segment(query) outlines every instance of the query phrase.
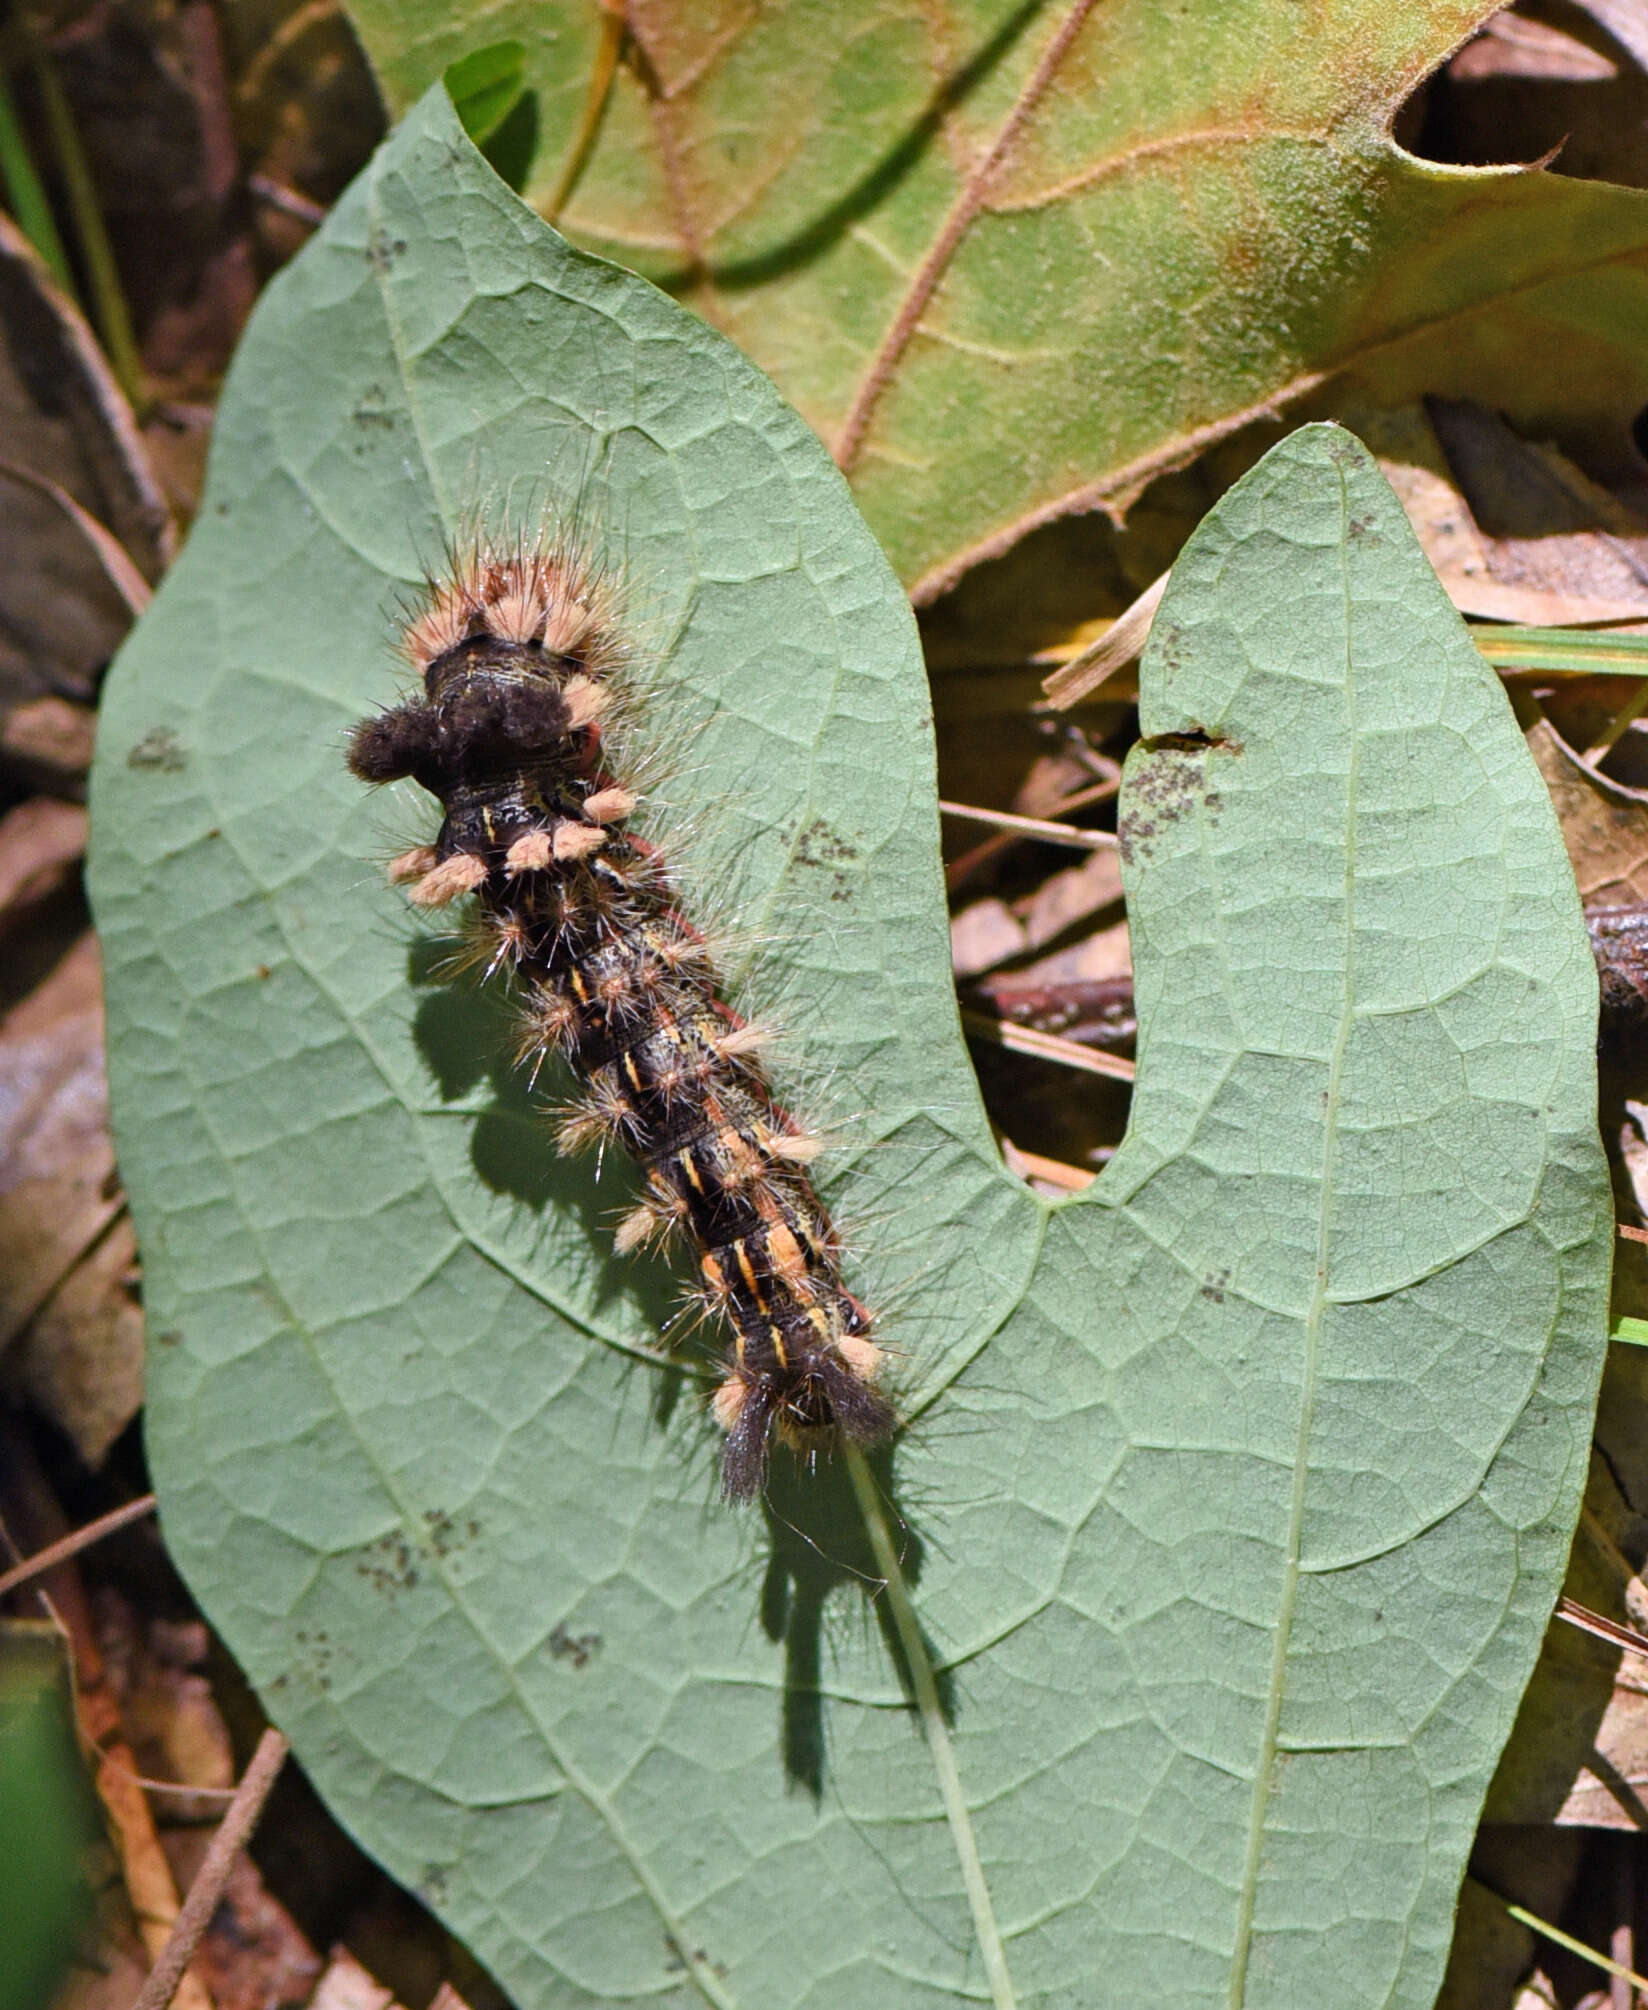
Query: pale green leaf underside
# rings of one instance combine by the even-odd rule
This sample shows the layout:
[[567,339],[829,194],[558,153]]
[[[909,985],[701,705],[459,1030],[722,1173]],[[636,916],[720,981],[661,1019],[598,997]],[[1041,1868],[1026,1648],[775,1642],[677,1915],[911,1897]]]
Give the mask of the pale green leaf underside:
[[[861,507],[903,578],[921,598],[1037,521],[1075,509],[1118,505],[1219,434],[1346,371],[1365,394],[1468,393],[1502,406],[1539,437],[1554,431],[1605,460],[1628,454],[1628,427],[1648,395],[1648,194],[1537,170],[1437,167],[1395,145],[1389,125],[1406,98],[1491,11],[1494,0],[1317,0],[1304,28],[1297,0],[1027,0],[933,7],[927,0],[780,0],[690,8],[631,0],[628,53],[561,223],[574,240],[664,282],[760,363],[849,468]],[[572,158],[607,14],[587,0],[350,0],[349,10],[392,105],[407,106],[456,58],[507,36],[520,40],[537,129],[527,194],[546,201]]]
[[[1003,1173],[979,1110],[949,991],[926,698],[907,606],[815,439],[722,339],[642,283],[565,248],[490,177],[437,94],[417,109],[258,311],[225,395],[206,506],[189,548],[110,680],[96,780],[94,890],[106,950],[119,1143],[145,1250],[154,1368],[148,1438],[169,1540],[191,1583],[340,1817],[465,1936],[525,2010],[622,2003],[913,2007],[980,1997],[982,1973],[931,1768],[862,1594],[779,1526],[714,1504],[713,1445],[693,1390],[660,1416],[656,1286],[607,1260],[604,1225],[622,1183],[554,1164],[480,1008],[417,981],[417,943],[374,868],[384,827],[341,768],[346,724],[392,690],[388,610],[444,536],[584,487],[669,663],[658,732],[687,743],[673,789],[693,813],[692,875],[774,944],[756,963],[792,1034],[784,1068],[845,1122],[830,1191],[866,1216],[857,1281],[888,1316],[911,1433],[892,1465],[918,1610],[950,1677],[957,1760],[1022,2003],[1424,2007],[1435,1991],[1472,1824],[1552,1602],[1577,1501],[1604,1328],[1608,1197],[1591,1112],[1594,977],[1554,822],[1500,693],[1420,559],[1393,497],[1348,435],[1298,433],[1230,494],[1182,557],[1143,675],[1146,734],[1127,776],[1129,888],[1145,1034],[1133,1132],[1093,1197],[1051,1210]],[[814,1722],[822,1796],[786,1783]],[[843,1509],[808,1525],[826,1555],[853,1548]]]

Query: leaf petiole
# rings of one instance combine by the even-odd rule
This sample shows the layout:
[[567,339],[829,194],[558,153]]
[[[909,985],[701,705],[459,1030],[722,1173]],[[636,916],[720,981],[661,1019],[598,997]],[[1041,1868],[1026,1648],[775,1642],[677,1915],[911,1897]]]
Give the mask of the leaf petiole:
[[1016,1998],[940,1700],[934,1670],[898,1560],[880,1496],[863,1453],[849,1443],[844,1448],[847,1465],[912,1680],[923,1730],[929,1747],[961,1869],[975,1931],[996,2010],[1016,2010]]

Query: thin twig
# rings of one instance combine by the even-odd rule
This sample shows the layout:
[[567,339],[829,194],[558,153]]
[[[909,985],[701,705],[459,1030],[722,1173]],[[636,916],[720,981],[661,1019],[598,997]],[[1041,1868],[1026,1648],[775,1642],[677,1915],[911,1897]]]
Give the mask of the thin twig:
[[561,213],[582,176],[604,116],[628,29],[623,5],[602,0],[600,36],[577,127],[569,143],[560,175],[549,197],[539,207],[539,212],[550,225],[558,225]]
[[1595,1612],[1564,1595],[1559,1599],[1555,1615],[1579,1629],[1620,1648],[1648,1656],[1648,1636]]
[[111,1534],[153,1513],[157,1498],[151,1493],[110,1512],[36,1553],[0,1575],[0,1597],[95,1544]]
[[133,2010],[166,2010],[217,1907],[234,1862],[250,1836],[288,1752],[287,1740],[272,1727],[266,1729],[182,1904],[169,1937],[138,1998]]
[[1622,1977],[1639,1990],[1648,1991],[1648,1980],[1622,1964],[1592,1948],[1519,1905],[1500,1899],[1510,1916],[1545,1939],[1592,1964],[1604,1972]]
[[1130,1083],[1136,1078],[1136,1063],[1123,1057],[1092,1049],[1064,1037],[964,1009],[960,1014],[965,1034],[1014,1051],[1078,1070]]
[[1094,850],[1112,850],[1119,848],[1119,840],[1114,833],[1077,827],[1055,821],[958,803],[941,799],[939,805],[941,812],[956,819],[1077,849]]
[[128,1772],[105,1757],[103,1770],[120,1773],[145,1794],[164,1794],[227,1803],[233,1802],[237,1788],[222,1788],[195,1784],[185,1781],[166,1781],[136,1772]]
[[1094,1183],[1097,1176],[1091,1169],[1077,1167],[1029,1151],[1015,1144],[1009,1137],[1003,1136],[1000,1141],[1004,1160],[1010,1170],[1027,1181],[1034,1179],[1069,1192],[1083,1191]]
[[941,1703],[931,1659],[910,1599],[874,1479],[862,1452],[849,1443],[845,1448],[846,1461],[904,1655],[962,1873],[975,1933],[996,2010],[1015,2010],[1016,1998]]
[[[1019,842],[1020,834],[1010,829],[997,831],[945,865],[946,890],[954,894],[981,867]],[[1114,767],[1114,773],[1084,788],[1062,797],[1051,806],[1052,814],[1059,819],[1072,810],[1114,797],[1120,790],[1120,765],[1108,764]]]
[[1608,721],[1597,741],[1586,748],[1582,758],[1584,766],[1596,768],[1648,704],[1648,678],[1634,687],[1629,696]]
[[324,224],[328,213],[324,206],[266,174],[254,173],[248,177],[248,191],[270,207],[313,230]]

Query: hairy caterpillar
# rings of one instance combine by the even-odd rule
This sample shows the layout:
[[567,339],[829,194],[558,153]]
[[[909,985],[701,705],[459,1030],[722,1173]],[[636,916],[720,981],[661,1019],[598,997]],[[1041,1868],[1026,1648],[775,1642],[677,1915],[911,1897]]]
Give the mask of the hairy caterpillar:
[[559,1050],[584,1086],[559,1128],[563,1150],[616,1141],[643,1171],[647,1197],[617,1228],[619,1252],[674,1235],[696,1253],[701,1304],[729,1330],[731,1350],[710,1408],[724,1435],[722,1494],[746,1500],[762,1488],[772,1436],[805,1453],[842,1438],[869,1446],[893,1430],[868,1313],[842,1282],[839,1240],[806,1170],[819,1149],[777,1106],[760,1057],[761,1035],[727,1007],[705,939],[678,913],[668,865],[655,848],[624,830],[638,797],[612,770],[603,728],[622,701],[625,650],[609,583],[589,558],[546,542],[473,551],[431,582],[401,641],[425,694],[359,723],[348,747],[353,773],[374,785],[409,776],[441,802],[445,814],[436,843],[403,853],[388,870],[419,908],[436,908],[473,895],[478,960],[512,975],[520,1003],[523,1062]]

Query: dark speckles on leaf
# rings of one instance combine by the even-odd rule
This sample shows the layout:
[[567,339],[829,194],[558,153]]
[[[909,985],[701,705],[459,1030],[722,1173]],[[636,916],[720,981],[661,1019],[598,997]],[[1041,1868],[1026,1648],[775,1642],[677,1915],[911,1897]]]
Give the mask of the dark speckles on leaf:
[[319,1629],[312,1631],[298,1629],[293,1636],[301,1661],[305,1663],[317,1687],[324,1693],[331,1687],[330,1666],[332,1655],[331,1643],[327,1634]]
[[551,1656],[556,1659],[569,1661],[575,1670],[582,1670],[602,1646],[602,1637],[596,1633],[573,1635],[559,1622],[548,1636],[547,1645]]
[[[669,1973],[681,1973],[688,1968],[689,1962],[678,1941],[671,1935],[665,1935],[665,1970]],[[700,1967],[707,1967],[716,1977],[724,1979],[729,1972],[723,1963],[711,1961],[706,1950],[700,1947],[693,1951],[691,1963]]]
[[127,766],[135,770],[152,769],[170,773],[181,771],[187,765],[187,752],[177,736],[170,728],[156,727],[146,732],[129,750],[126,757]]
[[404,239],[393,237],[382,231],[374,231],[369,241],[366,252],[367,262],[375,272],[381,276],[388,273],[396,260],[406,252],[407,244]]
[[1238,757],[1242,751],[1240,744],[1195,725],[1178,732],[1160,735],[1141,743],[1139,752],[1129,760],[1124,810],[1117,828],[1124,863],[1147,856],[1151,839],[1180,818],[1198,809],[1206,816],[1217,816],[1223,805],[1219,792],[1208,784],[1206,762],[1213,751]]
[[431,1509],[424,1512],[428,1544],[436,1557],[443,1560],[456,1551],[460,1551],[480,1534],[480,1523],[474,1519],[461,1522],[445,1510]]
[[391,429],[396,425],[395,415],[389,410],[387,397],[381,385],[369,385],[350,415],[354,424],[360,427],[377,427]]
[[807,866],[823,867],[854,861],[858,856],[857,849],[837,833],[824,818],[816,818],[797,835],[795,856],[798,863]]
[[361,1550],[355,1562],[356,1573],[379,1591],[391,1595],[415,1588],[420,1579],[420,1563],[441,1562],[466,1548],[481,1533],[481,1525],[475,1519],[461,1519],[442,1509],[425,1510],[424,1529],[420,1536],[397,1531],[383,1535]]
[[1230,1281],[1231,1273],[1228,1268],[1222,1268],[1207,1276],[1200,1288],[1200,1296],[1215,1304],[1223,1304],[1225,1297],[1225,1291]]
[[857,847],[843,837],[823,818],[816,818],[799,831],[795,844],[795,860],[798,865],[831,872],[833,880],[832,900],[844,900],[850,897],[849,875],[842,868],[857,861],[859,854]]
[[1120,854],[1124,864],[1131,866],[1137,857],[1147,857],[1149,840],[1155,835],[1156,826],[1153,821],[1131,814],[1124,814],[1118,822],[1118,839]]
[[1124,862],[1129,864],[1148,855],[1150,843],[1158,833],[1209,801],[1205,783],[1206,749],[1162,744],[1129,767],[1127,805],[1118,823],[1118,836]]
[[378,1590],[390,1595],[416,1587],[418,1576],[412,1547],[404,1535],[396,1533],[381,1537],[363,1549],[355,1565],[358,1574]]
[[1378,536],[1372,516],[1362,514],[1350,517],[1346,527],[1347,536],[1352,540],[1369,544],[1378,542]]

